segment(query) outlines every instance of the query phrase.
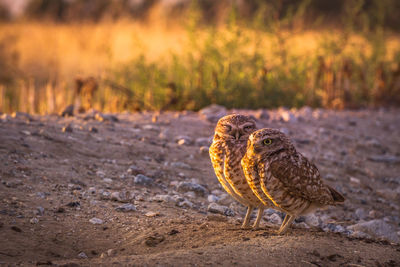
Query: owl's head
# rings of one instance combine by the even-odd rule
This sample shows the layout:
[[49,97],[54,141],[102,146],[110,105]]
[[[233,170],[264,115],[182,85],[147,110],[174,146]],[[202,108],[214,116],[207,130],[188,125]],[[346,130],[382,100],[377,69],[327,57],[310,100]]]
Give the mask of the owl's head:
[[256,130],[256,124],[255,120],[248,116],[237,114],[231,114],[233,115],[228,115],[221,118],[218,122],[215,131],[214,139],[221,139],[235,141],[241,141],[246,142],[250,134]]
[[247,152],[251,154],[257,155],[268,156],[276,155],[282,152],[291,153],[296,151],[294,146],[288,137],[283,133],[277,129],[263,128],[251,134],[249,137],[247,148]]

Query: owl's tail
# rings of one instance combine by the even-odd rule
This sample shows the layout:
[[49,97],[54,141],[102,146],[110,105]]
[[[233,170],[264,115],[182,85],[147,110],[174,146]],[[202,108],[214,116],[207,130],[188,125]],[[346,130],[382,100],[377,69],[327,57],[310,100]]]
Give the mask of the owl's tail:
[[341,194],[331,187],[329,186],[327,186],[330,191],[330,192],[335,203],[336,204],[340,204],[344,202],[345,200],[345,199],[342,194]]

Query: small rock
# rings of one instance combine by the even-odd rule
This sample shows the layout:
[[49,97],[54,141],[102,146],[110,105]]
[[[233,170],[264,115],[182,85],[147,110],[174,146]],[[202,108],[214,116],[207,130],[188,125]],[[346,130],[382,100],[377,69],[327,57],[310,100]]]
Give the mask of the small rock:
[[179,207],[188,208],[193,208],[194,204],[193,206],[193,203],[186,199],[184,199],[184,200],[177,203],[178,208]]
[[214,202],[218,202],[219,198],[216,196],[212,194],[209,194],[207,198],[208,202],[212,202],[210,203]]
[[366,211],[362,208],[359,208],[355,210],[355,214],[358,220],[365,220],[367,217]]
[[342,233],[346,231],[346,230],[343,226],[334,224],[333,223],[329,223],[325,225],[322,229],[323,231],[327,232]]
[[96,188],[95,187],[91,187],[88,189],[88,193],[93,194],[97,193],[96,192]]
[[142,174],[139,174],[135,176],[134,181],[135,184],[144,185],[149,185],[153,183],[154,181],[153,179],[146,176]]
[[282,121],[285,122],[291,122],[289,123],[297,122],[297,119],[295,115],[290,111],[286,110],[282,110],[281,112],[280,110],[280,116]]
[[177,136],[179,137],[175,138],[175,141],[180,145],[191,145],[193,142],[191,138],[187,136]]
[[307,223],[303,222],[299,222],[301,223],[296,223],[294,224],[296,228],[305,229],[309,229],[310,227]]
[[263,109],[262,109],[255,111],[254,117],[257,119],[269,120],[271,116],[270,115],[268,111]]
[[212,138],[204,137],[200,138],[198,138],[195,140],[195,144],[198,146],[203,147],[203,146],[206,147],[210,146],[212,142]]
[[225,216],[217,214],[208,214],[207,216],[207,220],[209,221],[213,221],[224,222],[228,221],[228,218]]
[[159,215],[159,213],[157,212],[150,211],[146,213],[145,216],[148,217],[155,217]]
[[204,108],[199,111],[199,115],[210,122],[215,123],[222,117],[226,115],[227,115],[227,111],[225,107],[219,105],[213,104]]
[[184,169],[191,170],[192,168],[191,166],[183,162],[172,162],[171,165],[171,167]]
[[305,216],[304,215],[305,223],[311,227],[318,227],[320,225],[320,221],[318,217],[314,214],[309,214]]
[[115,208],[117,211],[126,212],[133,211],[137,211],[137,207],[134,205],[130,203],[125,203],[127,204],[124,204]]
[[16,232],[22,232],[22,231],[19,227],[15,226],[12,226],[11,229]]
[[377,155],[373,156],[369,156],[368,159],[369,160],[375,162],[385,163],[392,164],[396,164],[400,163],[400,157],[393,156],[389,155]]
[[189,182],[180,182],[177,186],[177,191],[180,192],[187,192],[192,191],[196,193],[196,195],[203,197],[207,194],[208,190],[204,187],[201,185],[195,183]]
[[150,247],[154,247],[165,240],[165,238],[164,236],[157,233],[154,233],[156,234],[146,237],[145,242],[146,245]]
[[109,191],[105,191],[101,193],[100,198],[104,200],[109,200],[111,197],[111,193]]
[[277,213],[273,213],[265,219],[268,219],[266,220],[272,223],[277,225],[281,225],[282,223],[282,219]]
[[96,133],[98,133],[98,129],[96,127],[92,126],[90,127],[89,128],[89,132]]
[[62,111],[60,115],[63,117],[73,116],[74,114],[74,105],[69,105],[65,107],[63,111]]
[[106,121],[113,122],[118,122],[119,120],[116,116],[108,114],[103,114],[99,112],[95,114],[95,119],[102,122]]
[[68,125],[62,128],[62,132],[67,132],[72,133],[73,132],[73,128],[72,128],[71,124],[68,124]]
[[140,168],[139,169],[136,165],[132,165],[128,168],[127,172],[128,174],[137,175],[141,173],[142,172]]
[[400,241],[400,237],[398,236],[397,235],[395,230],[393,226],[388,224],[383,220],[377,219],[369,221],[365,222],[364,222],[349,226],[348,228],[349,230],[353,230],[355,232],[362,232],[375,238],[383,238],[395,243],[399,243]]
[[95,217],[92,218],[88,221],[93,224],[102,224],[105,222],[103,220]]
[[84,252],[80,252],[78,255],[78,258],[83,259],[87,259],[88,257]]
[[360,183],[360,179],[353,177],[348,178],[350,179],[350,183],[354,184],[355,185],[360,185],[361,181]]
[[113,183],[113,180],[110,178],[105,178],[104,177],[103,182],[110,184]]
[[108,249],[107,251],[107,255],[110,257],[115,256],[117,253],[118,252],[114,249]]
[[158,126],[154,125],[145,125],[141,128],[144,130],[146,130],[158,132],[160,131],[160,128]]
[[209,153],[209,147],[203,146],[202,145],[199,149],[199,151],[201,154],[208,155]]
[[30,223],[33,224],[37,224],[39,221],[39,219],[35,217],[31,219],[30,218]]
[[225,206],[220,205],[216,203],[212,203],[208,206],[207,210],[212,213],[215,213],[230,216],[234,216],[234,212],[232,210]]
[[37,210],[36,214],[37,212],[37,215],[41,216],[45,215],[44,214],[45,209],[43,207],[39,206],[39,208],[38,206],[36,212]]

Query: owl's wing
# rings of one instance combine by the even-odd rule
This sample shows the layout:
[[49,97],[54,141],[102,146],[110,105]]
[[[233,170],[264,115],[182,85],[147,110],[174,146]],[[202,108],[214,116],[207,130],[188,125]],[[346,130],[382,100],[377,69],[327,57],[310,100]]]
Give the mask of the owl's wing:
[[229,183],[226,179],[224,173],[225,150],[223,146],[222,142],[213,142],[209,150],[210,158],[216,175],[220,183],[227,193],[234,197],[237,201],[241,202],[242,200],[238,198],[238,197],[234,192]]
[[293,156],[287,156],[272,162],[269,167],[272,175],[281,181],[291,194],[300,197],[304,198],[312,202],[315,202],[323,204],[329,204],[334,202],[333,198],[328,187],[324,185],[319,172],[315,165],[309,162],[305,157],[298,153],[295,159]]

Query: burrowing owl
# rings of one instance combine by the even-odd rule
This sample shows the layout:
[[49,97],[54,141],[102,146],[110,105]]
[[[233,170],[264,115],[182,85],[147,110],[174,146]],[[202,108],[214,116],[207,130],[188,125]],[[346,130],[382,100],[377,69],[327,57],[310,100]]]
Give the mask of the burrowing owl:
[[[264,211],[264,207],[268,202],[263,203],[254,195],[245,178],[240,162],[246,151],[247,140],[250,134],[256,130],[256,122],[248,116],[234,114],[223,117],[219,120],[216,127],[213,142],[209,150],[212,163],[217,177],[224,189],[237,201],[248,207],[247,212],[242,227],[247,227],[249,223],[252,211],[255,207],[259,208],[257,218],[253,226],[257,228]],[[270,201],[270,206],[274,205]]]
[[270,199],[277,207],[287,213],[278,233],[283,233],[288,229],[293,221],[297,216],[309,213],[316,209],[329,205],[334,205],[344,202],[344,197],[330,186],[324,185],[317,168],[298,152],[287,136],[278,130],[266,128],[256,131],[250,135],[246,153],[241,162],[246,178],[250,186],[259,199],[264,203],[266,199]]

